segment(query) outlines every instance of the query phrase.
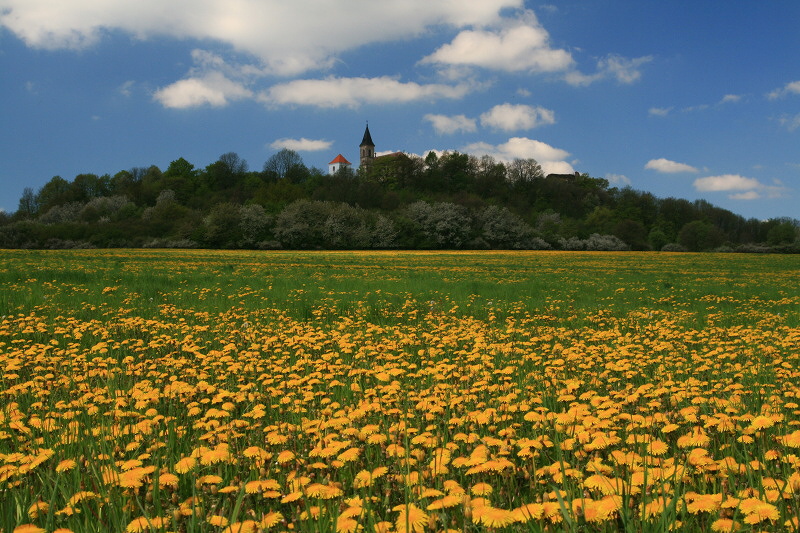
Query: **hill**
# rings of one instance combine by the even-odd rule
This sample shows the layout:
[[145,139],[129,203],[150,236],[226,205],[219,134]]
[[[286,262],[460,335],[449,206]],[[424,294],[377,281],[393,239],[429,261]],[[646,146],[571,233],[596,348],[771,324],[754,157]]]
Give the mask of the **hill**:
[[164,171],[155,166],[125,170],[111,175],[80,174],[70,181],[56,175],[37,191],[26,189],[14,214],[0,214],[0,248],[134,247],[186,247],[280,249],[515,249],[724,251],[797,253],[800,249],[800,223],[795,219],[750,220],[701,200],[693,202],[678,198],[661,198],[629,188],[612,188],[607,180],[586,174],[544,175],[539,164],[531,159],[505,163],[458,152],[430,153],[424,158],[399,153],[380,158],[355,172],[345,166],[332,176],[306,166],[298,154],[285,149],[272,156],[259,171],[252,171],[236,153],[227,153],[203,169],[179,157]]

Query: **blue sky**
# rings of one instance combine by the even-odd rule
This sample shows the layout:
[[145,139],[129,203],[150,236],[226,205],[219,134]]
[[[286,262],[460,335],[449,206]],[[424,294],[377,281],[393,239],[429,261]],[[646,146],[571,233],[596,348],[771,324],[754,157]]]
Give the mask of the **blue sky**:
[[307,165],[324,169],[339,152],[355,163],[366,120],[378,152],[401,151],[423,155],[430,150],[454,150],[506,160],[533,157],[549,172],[583,172],[662,197],[701,198],[749,218],[800,217],[800,2],[789,0],[719,2],[715,0],[570,0],[541,3],[518,0],[406,0],[400,2],[301,0],[0,0],[0,208],[13,212],[25,186],[37,190],[55,174],[70,180],[80,173],[113,174],[121,170],[154,164],[164,169],[179,156],[202,168],[232,150],[258,171],[272,154],[286,146],[299,152]]

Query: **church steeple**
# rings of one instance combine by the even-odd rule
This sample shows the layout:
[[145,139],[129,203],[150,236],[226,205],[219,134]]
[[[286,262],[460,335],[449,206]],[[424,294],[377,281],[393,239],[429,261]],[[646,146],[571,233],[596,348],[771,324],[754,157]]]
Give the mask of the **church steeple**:
[[373,141],[367,124],[363,138],[360,145],[360,166],[366,169],[366,168],[370,166],[375,157],[375,145]]

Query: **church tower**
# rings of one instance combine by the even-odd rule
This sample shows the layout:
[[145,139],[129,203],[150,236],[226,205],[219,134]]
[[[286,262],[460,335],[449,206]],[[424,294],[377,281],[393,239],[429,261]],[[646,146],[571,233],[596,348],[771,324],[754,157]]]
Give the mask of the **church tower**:
[[360,167],[366,170],[371,164],[375,157],[375,146],[372,140],[368,125],[367,124],[363,138],[360,145]]

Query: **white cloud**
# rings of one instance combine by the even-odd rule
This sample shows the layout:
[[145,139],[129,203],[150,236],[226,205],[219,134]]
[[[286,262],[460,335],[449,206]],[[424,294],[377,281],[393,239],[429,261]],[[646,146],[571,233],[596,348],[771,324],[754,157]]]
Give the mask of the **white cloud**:
[[424,119],[430,122],[433,126],[435,131],[439,134],[452,134],[460,131],[467,132],[473,132],[477,131],[476,120],[469,118],[464,115],[449,116],[438,114],[425,114]]
[[728,198],[735,200],[755,200],[761,198],[761,194],[756,191],[746,191],[748,192],[730,194]]
[[532,12],[526,11],[520,18],[513,20],[504,20],[504,26],[497,29],[472,29],[462,31],[449,43],[442,46],[433,53],[422,60],[423,64],[455,65],[481,67],[486,69],[506,71],[551,72],[563,71],[571,67],[573,60],[571,54],[564,50],[550,48],[549,34],[538,22]]
[[211,72],[201,77],[181,80],[158,90],[154,94],[154,99],[158,101],[164,106],[170,108],[186,108],[207,105],[218,107],[226,106],[230,101],[254,96],[252,92],[241,84],[230,80],[218,72]]
[[630,84],[641,78],[641,72],[639,68],[643,65],[652,61],[652,56],[645,56],[637,58],[628,59],[618,55],[611,54],[597,63],[601,72],[605,72],[616,79],[619,83]]
[[728,192],[728,198],[734,200],[752,200],[764,198],[764,197],[773,199],[784,197],[789,190],[780,180],[773,180],[771,185],[765,184],[756,179],[733,174],[725,174],[727,175],[712,176],[701,178],[694,181],[694,185],[695,189],[701,192]]
[[420,35],[428,29],[444,25],[458,28],[491,26],[501,20],[501,10],[522,8],[522,0],[447,0],[436,2],[425,0],[405,0],[401,2],[365,2],[361,0],[339,0],[335,2],[321,2],[317,0],[179,0],[103,0],[76,0],[64,1],[42,0],[0,0],[0,23],[32,47],[55,49],[62,48],[80,49],[97,44],[108,31],[120,30],[143,40],[162,35],[180,39],[213,40],[231,47],[235,51],[256,57],[269,72],[293,75],[313,69],[329,67],[339,53],[371,43],[394,41]]
[[422,85],[414,82],[401,82],[393,78],[384,76],[376,78],[336,78],[296,80],[274,86],[259,96],[259,100],[271,105],[306,105],[326,108],[343,107],[356,107],[362,104],[384,104],[410,102],[419,100],[456,99],[461,98],[470,91],[470,86],[463,84],[454,86],[439,84]]
[[564,160],[571,154],[564,150],[553,147],[543,142],[523,137],[512,137],[507,142],[496,146],[481,142],[468,145],[462,149],[463,152],[478,156],[483,155],[489,155],[501,161],[508,162],[518,159],[535,159],[541,166],[545,174],[555,173],[560,174],[574,173],[573,166]]
[[663,158],[650,160],[645,166],[645,169],[653,170],[664,173],[669,173],[698,172],[698,169],[690,165],[673,161]]
[[768,93],[767,98],[772,100],[780,98],[789,95],[796,94],[800,94],[800,80],[788,83],[782,88],[773,90],[772,92]]
[[588,75],[575,71],[570,71],[565,75],[565,79],[569,84],[577,86],[586,86],[597,81],[608,78],[615,78],[619,83],[630,84],[638,81],[641,77],[641,66],[652,61],[653,56],[644,56],[637,58],[627,58],[614,54],[609,55],[597,61],[597,73]]
[[659,108],[653,107],[648,110],[648,113],[653,116],[658,116],[662,117],[666,116],[671,112],[672,108],[673,107],[665,108]]
[[118,89],[118,90],[123,96],[130,97],[133,91],[132,92],[135,82],[130,80],[123,83]]
[[793,116],[783,116],[778,119],[781,125],[785,126],[789,131],[794,131],[800,127],[800,114]]
[[509,131],[529,130],[537,127],[541,125],[549,125],[555,123],[555,116],[553,111],[540,107],[534,107],[526,105],[517,105],[505,103],[494,107],[490,110],[480,116],[481,124],[486,127],[490,127],[496,130]]
[[613,186],[620,186],[624,187],[633,185],[631,181],[627,176],[619,174],[606,174],[605,177],[609,182]]
[[747,178],[739,175],[725,174],[727,175],[711,176],[695,179],[694,186],[698,191],[705,192],[740,191],[754,190],[764,187],[758,180],[751,178]]
[[301,151],[321,151],[330,149],[332,142],[323,140],[315,140],[303,138],[298,139],[282,138],[283,139],[278,139],[270,144],[270,148],[278,150],[283,149],[288,149],[300,152]]
[[742,96],[740,95],[731,94],[727,94],[721,99],[720,103],[722,104],[729,103],[734,103],[738,102],[742,100]]

